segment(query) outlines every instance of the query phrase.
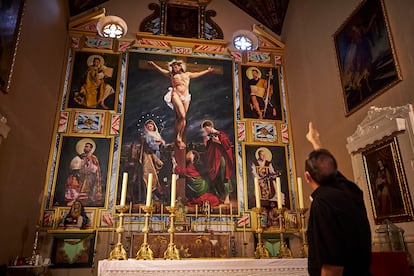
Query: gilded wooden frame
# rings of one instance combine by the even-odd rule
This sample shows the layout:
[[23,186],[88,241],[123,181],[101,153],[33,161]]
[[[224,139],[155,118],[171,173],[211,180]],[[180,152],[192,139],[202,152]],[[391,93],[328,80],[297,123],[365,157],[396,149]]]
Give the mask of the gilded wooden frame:
[[[82,231],[85,229],[90,229],[95,228],[96,224],[95,225],[97,210],[96,208],[84,208],[85,213],[89,220],[89,222],[85,225],[84,229],[78,231]],[[57,215],[58,213],[57,220],[55,223],[55,227],[60,229],[64,228],[63,221],[65,216],[69,213],[71,208],[69,207],[59,207],[58,210]]]
[[[277,120],[281,120],[283,119],[281,104],[281,90],[279,82],[280,75],[279,68],[270,66],[263,66],[248,64],[239,65],[240,94],[240,113],[242,118],[254,119]],[[250,99],[251,89],[252,86],[261,87],[266,84],[264,91],[259,93],[263,94],[263,106],[260,106],[264,114],[262,118],[254,111],[253,105]],[[261,81],[254,85],[253,82],[254,80],[253,71],[257,71]]]
[[105,129],[105,112],[96,111],[75,111],[74,116],[72,128],[72,133],[85,134],[103,134]]
[[[246,209],[251,209],[255,207],[254,181],[254,177],[252,165],[258,157],[258,153],[261,149],[265,151],[266,159],[271,162],[276,174],[281,178],[281,190],[285,197],[285,207],[289,210],[292,206],[290,195],[290,170],[288,167],[288,162],[287,147],[284,145],[266,145],[255,143],[242,143],[243,167],[244,175],[245,203]],[[270,202],[276,200],[276,184],[274,183],[270,190],[270,200],[261,200],[261,207],[270,208]]]
[[274,121],[257,121],[255,120],[251,122],[252,136],[252,141],[255,142],[277,142],[277,131],[276,122]]
[[85,268],[93,266],[95,245],[95,239],[96,235],[95,232],[87,232],[75,233],[71,232],[65,233],[53,233],[53,242],[51,255],[51,259],[54,268]]
[[[92,137],[82,136],[72,136],[62,135],[59,145],[56,166],[56,171],[53,184],[52,193],[50,201],[50,205],[54,207],[69,206],[72,197],[80,199],[84,207],[104,207],[106,204],[106,196],[108,189],[108,185],[110,178],[112,160],[113,138]],[[89,196],[81,191],[81,188],[72,188],[72,179],[77,177],[76,169],[80,166],[86,166],[87,164],[80,163],[78,157],[81,157],[83,148],[86,143],[90,143],[93,144],[93,154],[98,159],[99,163],[101,186],[102,190],[100,199]],[[69,191],[73,190],[78,196]]]
[[[136,205],[145,203],[146,195],[146,181],[144,172],[145,162],[142,162],[142,151],[145,140],[145,122],[150,120],[154,122],[165,143],[160,149],[160,158],[163,164],[159,170],[158,174],[154,174],[154,183],[158,182],[157,189],[154,193],[157,197],[156,204],[170,205],[170,189],[172,170],[172,155],[185,164],[185,151],[194,150],[198,152],[202,161],[206,166],[206,148],[203,142],[202,121],[211,120],[215,128],[225,133],[232,144],[233,161],[236,157],[235,149],[235,125],[233,81],[233,62],[229,59],[220,59],[212,57],[178,56],[162,53],[150,53],[130,50],[128,58],[129,66],[127,77],[128,81],[125,91],[121,157],[119,172],[128,172],[129,181],[127,196],[127,202],[132,202],[134,211],[138,209]],[[185,142],[187,147],[183,150],[179,150],[175,145],[175,112],[164,99],[171,85],[171,80],[168,76],[161,73],[148,63],[152,61],[167,71],[170,67],[169,63],[174,60],[184,61],[187,72],[200,72],[212,66],[214,71],[196,78],[191,79],[190,84],[191,101],[186,116]],[[231,178],[233,190],[229,195],[236,212],[237,200],[236,167],[233,163],[233,174]],[[181,197],[183,205],[188,203],[185,197],[185,177],[180,177],[177,187],[177,199]],[[119,174],[116,202],[120,200],[120,186],[122,174]],[[188,208],[188,214],[195,214],[195,207]]]
[[[74,51],[69,84],[69,88],[66,101],[66,108],[74,108],[108,110],[116,110],[119,91],[121,64],[121,55],[118,53],[108,53],[100,51]],[[98,65],[94,64],[95,60],[100,63]]]

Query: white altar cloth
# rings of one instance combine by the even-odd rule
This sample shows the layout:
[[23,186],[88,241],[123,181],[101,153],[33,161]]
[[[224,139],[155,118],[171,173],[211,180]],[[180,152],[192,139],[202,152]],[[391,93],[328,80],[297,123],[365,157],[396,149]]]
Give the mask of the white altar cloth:
[[307,276],[307,258],[279,259],[257,259],[239,258],[217,259],[198,259],[168,260],[138,260],[134,259],[124,260],[101,260],[98,264],[98,276],[127,275],[140,275],[163,276],[173,275],[176,276],[216,276],[220,275],[243,276],[269,276],[282,275]]

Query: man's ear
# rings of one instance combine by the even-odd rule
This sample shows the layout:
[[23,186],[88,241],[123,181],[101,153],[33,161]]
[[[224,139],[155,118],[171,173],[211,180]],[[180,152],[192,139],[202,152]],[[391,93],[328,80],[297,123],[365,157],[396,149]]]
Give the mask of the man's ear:
[[308,183],[312,182],[313,179],[312,178],[309,172],[307,171],[305,171],[304,174],[306,182]]

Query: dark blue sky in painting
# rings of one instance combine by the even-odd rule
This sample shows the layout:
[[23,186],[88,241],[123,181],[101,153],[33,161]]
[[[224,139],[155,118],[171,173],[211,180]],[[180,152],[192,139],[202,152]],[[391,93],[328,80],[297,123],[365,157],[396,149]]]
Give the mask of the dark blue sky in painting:
[[233,74],[232,61],[228,60],[199,57],[177,57],[169,55],[133,52],[129,53],[123,131],[123,143],[139,142],[143,124],[148,119],[153,119],[157,124],[166,143],[174,143],[174,129],[175,111],[169,108],[163,99],[166,92],[171,85],[170,79],[147,64],[151,60],[168,70],[168,62],[174,59],[183,59],[187,64],[187,71],[195,72],[203,70],[210,66],[215,68],[215,72],[190,80],[190,92],[192,97],[187,116],[186,139],[188,143],[201,144],[202,140],[200,125],[203,120],[210,119],[215,123],[216,128],[223,131],[234,141],[234,113],[232,79]]

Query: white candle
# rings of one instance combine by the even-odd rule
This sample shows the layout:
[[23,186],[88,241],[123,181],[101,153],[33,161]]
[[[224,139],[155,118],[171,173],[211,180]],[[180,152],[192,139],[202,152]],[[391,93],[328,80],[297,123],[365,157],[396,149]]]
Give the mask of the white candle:
[[299,177],[297,178],[298,188],[298,192],[299,204],[299,208],[302,209],[304,208],[304,203],[303,192],[302,181],[301,177]]
[[171,207],[175,207],[176,195],[176,182],[177,176],[176,174],[172,174],[171,192]]
[[125,206],[126,198],[127,189],[128,177],[128,173],[126,172],[123,173],[123,177],[122,188],[121,193],[120,206]]
[[276,180],[277,195],[278,209],[281,209],[282,207],[282,201],[281,184],[280,177],[277,177]]
[[198,203],[195,207],[195,218],[197,221],[198,215]]
[[233,237],[234,227],[233,221],[232,214],[233,216],[232,209],[232,203],[230,203],[230,222],[231,234]]
[[149,207],[150,207],[152,198],[152,184],[153,176],[151,172],[148,176],[147,191],[146,206]]
[[261,208],[260,196],[260,192],[259,181],[257,177],[255,177],[254,180],[255,195],[256,201],[256,206],[257,208]]

